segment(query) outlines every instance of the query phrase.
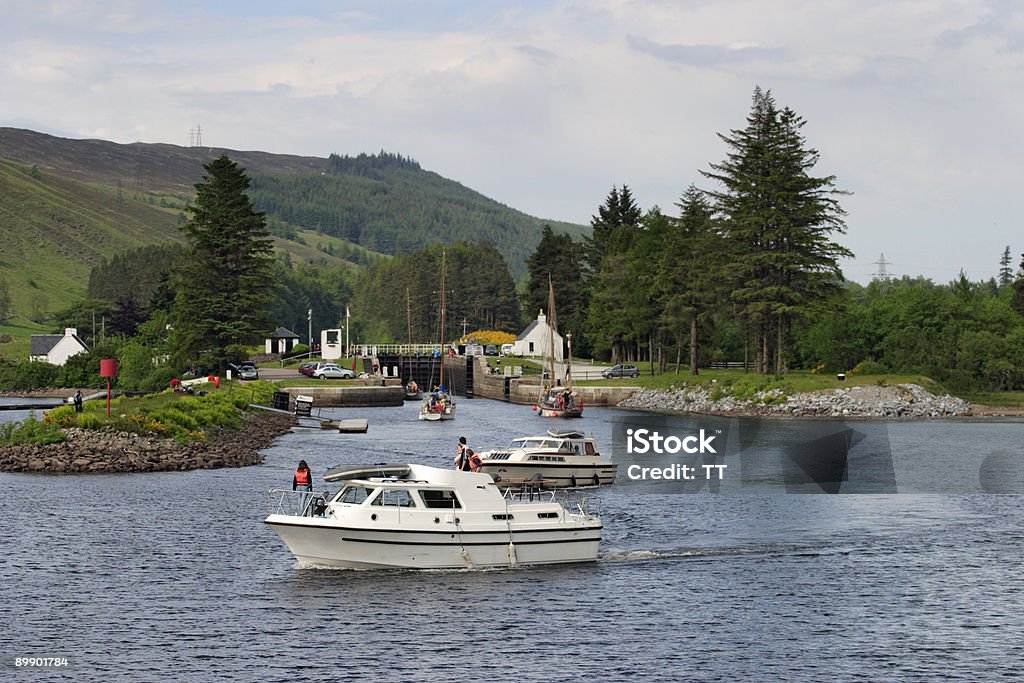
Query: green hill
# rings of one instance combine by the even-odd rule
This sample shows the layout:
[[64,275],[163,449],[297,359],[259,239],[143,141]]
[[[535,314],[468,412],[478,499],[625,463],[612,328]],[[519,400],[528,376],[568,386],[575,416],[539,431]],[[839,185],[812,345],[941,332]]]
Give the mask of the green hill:
[[166,207],[179,209],[192,194],[193,184],[201,180],[202,165],[224,152],[245,167],[253,178],[251,194],[255,206],[285,228],[274,232],[285,238],[294,237],[290,230],[307,230],[344,239],[374,251],[386,253],[408,251],[439,242],[491,242],[505,258],[514,277],[526,275],[525,260],[538,244],[544,223],[577,237],[589,230],[584,226],[537,219],[492,200],[461,184],[425,170],[409,159],[389,154],[320,158],[258,152],[139,143],[125,145],[99,140],[72,140],[20,129],[0,128],[0,156],[66,178],[119,189],[122,195],[155,197]]
[[118,193],[116,188],[88,185],[0,159],[0,275],[8,288],[15,313],[26,318],[40,319],[84,294],[90,269],[117,253],[132,248],[180,239],[176,211],[156,207]]

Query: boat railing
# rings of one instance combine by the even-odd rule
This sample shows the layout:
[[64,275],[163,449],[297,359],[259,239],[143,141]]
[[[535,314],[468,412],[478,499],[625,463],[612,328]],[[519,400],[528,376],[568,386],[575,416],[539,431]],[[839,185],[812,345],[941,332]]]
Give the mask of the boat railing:
[[332,493],[325,491],[307,491],[284,489],[270,489],[268,492],[272,514],[312,517],[323,516]]
[[537,483],[532,484],[524,484],[517,488],[509,488],[505,490],[504,496],[507,504],[512,503],[559,503],[568,513],[577,513],[589,517],[600,517],[601,511],[601,499],[584,491],[563,488],[559,489],[542,489]]

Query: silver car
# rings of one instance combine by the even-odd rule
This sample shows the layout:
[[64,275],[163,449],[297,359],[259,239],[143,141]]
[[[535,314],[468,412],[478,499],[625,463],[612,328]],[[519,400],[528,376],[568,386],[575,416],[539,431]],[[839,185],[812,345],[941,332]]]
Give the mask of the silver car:
[[320,379],[352,379],[356,377],[355,372],[346,368],[342,368],[336,364],[332,363],[324,363],[318,365],[312,374],[313,377]]

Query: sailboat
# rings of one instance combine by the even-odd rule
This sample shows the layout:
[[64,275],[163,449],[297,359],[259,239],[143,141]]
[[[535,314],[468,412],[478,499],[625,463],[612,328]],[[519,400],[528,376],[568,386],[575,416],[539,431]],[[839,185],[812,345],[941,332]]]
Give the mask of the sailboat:
[[549,274],[549,343],[548,347],[549,355],[549,375],[550,385],[542,385],[542,391],[536,406],[537,413],[543,417],[581,417],[583,410],[583,398],[572,386],[572,358],[571,333],[567,333],[568,348],[567,367],[564,386],[558,386],[556,382],[554,336],[556,321],[553,287]]
[[446,268],[445,253],[442,249],[441,289],[440,342],[435,357],[440,364],[440,384],[425,396],[419,414],[419,419],[429,421],[454,420],[456,407],[454,396],[447,391],[444,384],[444,364],[445,342],[444,338],[445,324],[445,276]]
[[[404,400],[409,401],[418,401],[423,399],[423,393],[414,379],[411,375],[403,386],[404,390]],[[408,286],[407,289],[407,322],[408,344],[409,353],[411,353],[412,345],[411,316],[411,298]]]

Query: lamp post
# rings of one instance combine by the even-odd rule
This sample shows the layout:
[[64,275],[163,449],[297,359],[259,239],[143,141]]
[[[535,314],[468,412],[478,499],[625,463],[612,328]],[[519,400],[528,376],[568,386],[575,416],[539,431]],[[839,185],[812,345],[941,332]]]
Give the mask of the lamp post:
[[313,347],[312,343],[311,326],[312,309],[310,308],[307,312],[308,332],[308,336],[309,356],[311,359],[312,355]]

